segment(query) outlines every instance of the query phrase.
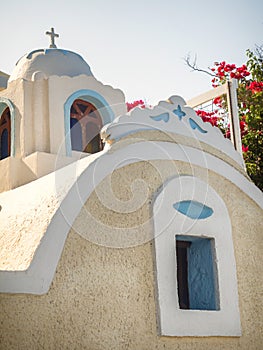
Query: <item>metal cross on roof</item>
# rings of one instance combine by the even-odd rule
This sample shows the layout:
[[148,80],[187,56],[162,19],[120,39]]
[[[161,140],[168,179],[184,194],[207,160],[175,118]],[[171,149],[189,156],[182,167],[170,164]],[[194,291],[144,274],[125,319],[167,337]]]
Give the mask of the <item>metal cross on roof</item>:
[[47,31],[46,34],[47,35],[49,35],[51,40],[51,44],[50,44],[49,48],[57,48],[57,46],[55,44],[55,40],[56,36],[58,39],[59,35],[60,34],[56,34],[54,31],[54,28],[51,28],[51,32]]

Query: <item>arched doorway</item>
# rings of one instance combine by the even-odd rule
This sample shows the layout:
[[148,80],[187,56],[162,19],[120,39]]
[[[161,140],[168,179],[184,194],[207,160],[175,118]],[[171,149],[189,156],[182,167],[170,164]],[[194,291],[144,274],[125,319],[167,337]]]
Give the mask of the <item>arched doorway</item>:
[[10,156],[11,144],[11,127],[10,110],[8,106],[7,108],[5,108],[1,116],[0,121],[0,160],[1,160]]
[[81,99],[76,99],[71,106],[70,113],[70,130],[72,150],[74,150],[89,153],[95,153],[101,151],[103,148],[103,144],[100,137],[99,133],[103,125],[101,116],[95,106],[89,102]]

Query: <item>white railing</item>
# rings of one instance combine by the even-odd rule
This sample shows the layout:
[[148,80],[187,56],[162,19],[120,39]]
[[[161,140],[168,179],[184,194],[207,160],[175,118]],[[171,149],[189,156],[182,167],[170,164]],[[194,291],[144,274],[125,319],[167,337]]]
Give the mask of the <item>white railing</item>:
[[236,79],[232,79],[221,86],[208,91],[198,96],[187,101],[187,105],[193,108],[203,105],[203,104],[213,100],[214,98],[219,97],[223,95],[227,96],[228,111],[230,128],[230,138],[236,150],[242,155],[242,145],[240,127],[239,116],[238,111],[237,90],[238,84]]

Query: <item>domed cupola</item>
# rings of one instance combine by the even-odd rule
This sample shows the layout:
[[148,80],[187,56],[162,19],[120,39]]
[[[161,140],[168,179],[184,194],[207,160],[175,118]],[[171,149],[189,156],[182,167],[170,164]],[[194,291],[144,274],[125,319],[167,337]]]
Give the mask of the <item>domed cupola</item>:
[[41,49],[35,50],[24,56],[17,62],[16,66],[11,75],[9,79],[9,82],[19,79],[31,80],[35,80],[36,75],[46,78],[53,75],[74,77],[83,74],[89,76],[93,76],[93,75],[89,66],[81,56],[73,52],[67,50],[51,48],[52,49]]
[[19,79],[24,79],[30,81],[40,78],[47,78],[53,75],[60,76],[76,77],[82,74],[89,76],[93,76],[90,67],[80,55],[71,51],[62,49],[58,49],[54,43],[54,38],[59,35],[56,35],[52,27],[51,32],[47,32],[51,37],[51,46],[47,49],[40,49],[34,50],[20,58],[16,65],[16,66],[9,78],[9,82]]

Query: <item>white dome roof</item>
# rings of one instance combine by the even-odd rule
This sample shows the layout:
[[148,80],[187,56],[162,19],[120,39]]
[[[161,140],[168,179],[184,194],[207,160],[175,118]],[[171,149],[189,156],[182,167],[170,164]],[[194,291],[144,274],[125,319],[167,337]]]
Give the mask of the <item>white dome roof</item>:
[[46,78],[53,75],[62,76],[68,76],[72,77],[84,74],[89,76],[93,76],[89,66],[80,55],[70,51],[54,48],[49,49],[41,49],[35,50],[24,56],[16,63],[16,66],[11,75],[8,82],[21,78],[27,80],[35,80],[36,76]]

